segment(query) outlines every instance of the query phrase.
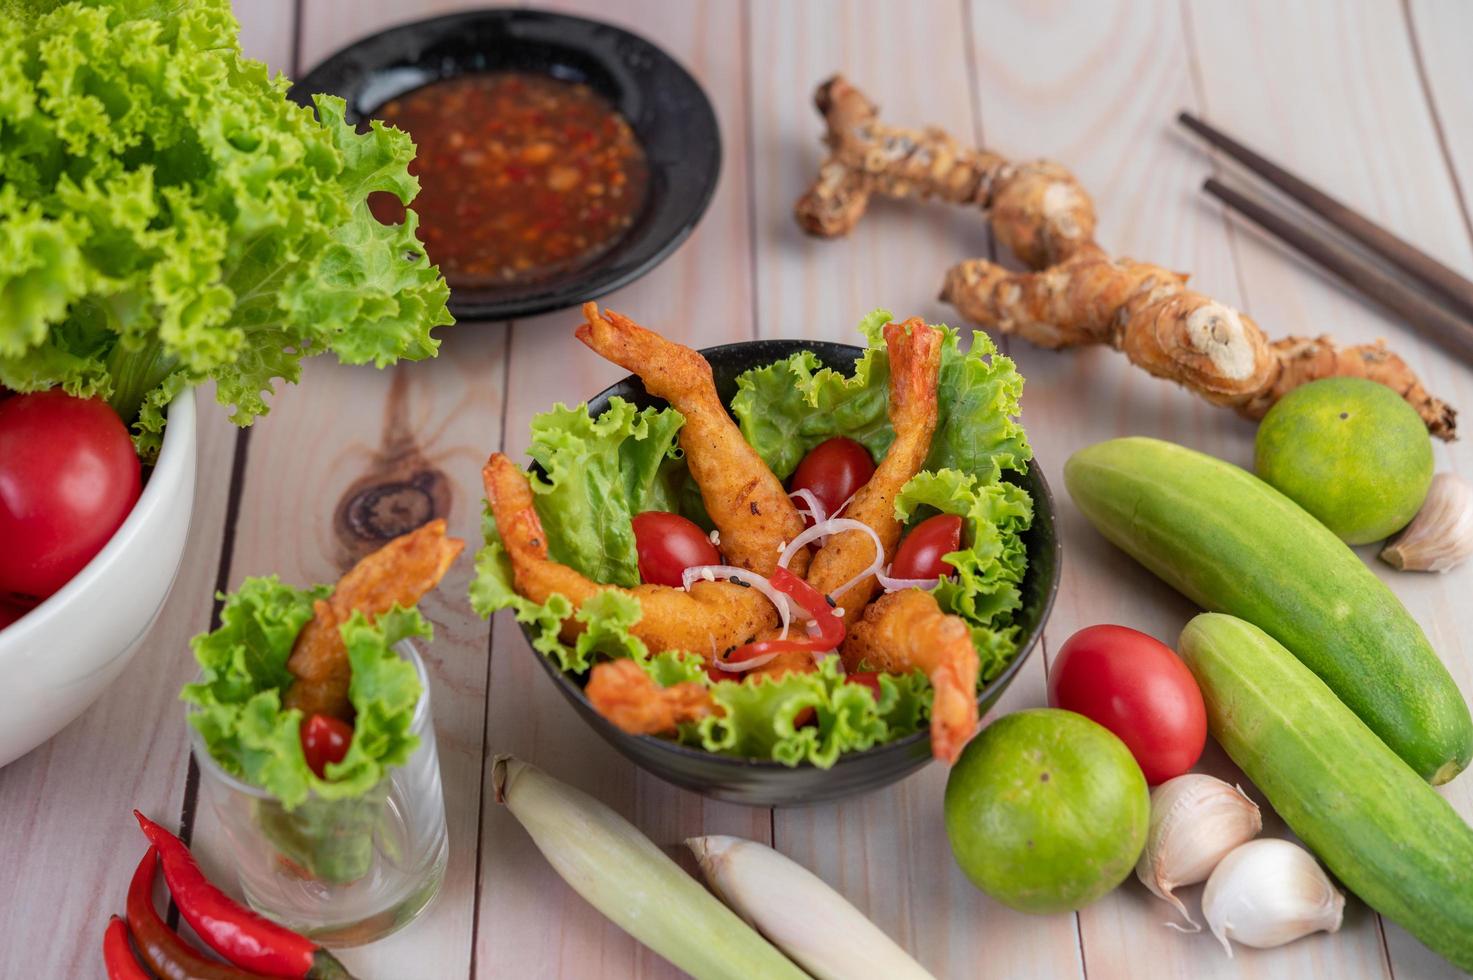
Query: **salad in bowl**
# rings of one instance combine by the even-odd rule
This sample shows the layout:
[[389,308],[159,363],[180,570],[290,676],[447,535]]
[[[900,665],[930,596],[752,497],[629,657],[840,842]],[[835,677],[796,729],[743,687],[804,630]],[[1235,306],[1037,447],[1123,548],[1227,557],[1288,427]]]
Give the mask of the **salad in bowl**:
[[955,331],[875,311],[859,327],[868,344],[845,372],[817,352],[837,345],[754,342],[744,369],[726,385],[730,347],[700,354],[589,303],[576,336],[590,348],[641,376],[644,398],[609,397],[594,408],[557,406],[533,420],[530,472],[499,452],[486,465],[487,516],[471,601],[484,614],[511,608],[536,649],[600,719],[632,738],[752,766],[823,770],[926,732],[935,757],[952,762],[977,727],[980,693],[1010,670],[1037,630],[1047,595],[1025,611],[1036,488],[1043,488],[1017,415],[1023,379],[983,334],[964,352]]

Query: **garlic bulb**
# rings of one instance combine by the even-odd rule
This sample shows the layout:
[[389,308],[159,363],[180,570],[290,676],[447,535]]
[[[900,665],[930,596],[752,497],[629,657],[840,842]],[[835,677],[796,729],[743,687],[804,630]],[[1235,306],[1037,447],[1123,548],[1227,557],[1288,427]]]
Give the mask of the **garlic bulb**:
[[1195,932],[1201,930],[1173,889],[1205,880],[1221,859],[1233,849],[1256,836],[1263,824],[1258,806],[1239,789],[1210,775],[1189,772],[1157,786],[1151,793],[1151,812],[1147,843],[1135,869],[1138,878],[1152,893],[1174,905]]
[[1258,948],[1277,947],[1317,931],[1337,932],[1340,927],[1345,899],[1313,857],[1300,846],[1281,839],[1265,838],[1245,843],[1223,858],[1209,878],[1202,899],[1204,918],[1231,958],[1232,951],[1229,939]]
[[1473,485],[1453,473],[1438,473],[1433,479],[1424,503],[1412,521],[1397,539],[1382,550],[1379,557],[1395,567],[1404,570],[1446,572],[1473,555]]

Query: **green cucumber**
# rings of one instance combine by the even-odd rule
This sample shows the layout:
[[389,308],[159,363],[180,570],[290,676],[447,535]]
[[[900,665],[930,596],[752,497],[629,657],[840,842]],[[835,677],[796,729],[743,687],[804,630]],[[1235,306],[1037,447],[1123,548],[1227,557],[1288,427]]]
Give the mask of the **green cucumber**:
[[1473,828],[1335,696],[1333,692],[1281,645],[1256,626],[1230,616],[1207,613],[1189,621],[1180,639],[1180,652],[1202,689],[1212,734],[1288,825],[1351,891],[1460,969],[1473,972]]
[[1289,649],[1419,775],[1435,784],[1448,781],[1466,766],[1473,752],[1473,720],[1459,690],[1414,619],[1391,592],[1342,541],[1287,497],[1239,467],[1168,442],[1143,437],[1110,440],[1077,452],[1065,465],[1065,483],[1075,503],[1102,534],[1183,594],[1209,611],[1228,613],[1254,623]]

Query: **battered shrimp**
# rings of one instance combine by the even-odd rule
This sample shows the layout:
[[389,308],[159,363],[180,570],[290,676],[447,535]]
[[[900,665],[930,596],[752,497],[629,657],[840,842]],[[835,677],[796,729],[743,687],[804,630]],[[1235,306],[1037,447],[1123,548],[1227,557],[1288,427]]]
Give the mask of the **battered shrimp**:
[[[504,454],[493,453],[483,470],[484,489],[511,561],[517,593],[540,604],[556,593],[567,597],[576,608],[601,591],[613,589],[639,598],[644,615],[629,631],[645,642],[651,651],[684,650],[709,658],[726,649],[744,644],[776,627],[778,619],[774,606],[759,590],[729,581],[695,582],[689,592],[668,586],[640,585],[630,589],[596,583],[572,568],[549,559],[546,536],[534,508],[533,493],[526,474]],[[563,624],[563,639],[570,640],[584,627],[571,618]]]
[[[705,508],[720,533],[720,546],[728,564],[768,575],[774,568],[782,546],[804,530],[804,522],[782,485],[753,448],[746,441],[716,394],[711,369],[700,353],[666,339],[611,310],[601,317],[596,304],[589,302],[581,309],[587,321],[576,329],[575,336],[595,352],[639,376],[650,394],[665,399],[686,418],[679,437],[690,471],[700,489]],[[793,557],[793,572],[801,576],[807,568],[807,554]]]
[[436,586],[464,547],[464,541],[446,536],[446,521],[438,518],[391,541],[358,562],[338,582],[330,598],[314,602],[314,616],[298,634],[286,666],[295,679],[285,693],[284,707],[301,709],[305,715],[326,714],[349,722],[354,715],[349,699],[351,668],[339,627],[359,611],[371,622],[396,604],[407,609]]
[[681,724],[696,721],[716,711],[708,689],[696,682],[682,682],[663,689],[633,660],[625,658],[594,665],[585,693],[598,712],[626,733],[656,735],[673,733]]
[[977,693],[979,662],[967,625],[961,618],[943,613],[932,595],[918,589],[908,589],[883,596],[866,609],[861,620],[852,627],[841,649],[847,668],[857,670],[862,665],[889,673],[903,673],[919,669],[928,675],[934,690],[931,718],[932,747],[935,758],[953,764],[978,726]]
[[[901,323],[888,323],[884,329],[890,363],[889,416],[897,436],[869,481],[855,495],[842,516],[858,520],[874,530],[882,542],[885,564],[892,560],[901,535],[901,526],[894,516],[894,501],[901,488],[921,469],[929,453],[938,415],[937,394],[942,333],[916,317]],[[833,599],[842,610],[846,627],[855,623],[879,586],[871,575],[835,596],[832,592],[871,565],[875,554],[873,539],[859,530],[833,534],[813,559],[807,577],[808,583]]]

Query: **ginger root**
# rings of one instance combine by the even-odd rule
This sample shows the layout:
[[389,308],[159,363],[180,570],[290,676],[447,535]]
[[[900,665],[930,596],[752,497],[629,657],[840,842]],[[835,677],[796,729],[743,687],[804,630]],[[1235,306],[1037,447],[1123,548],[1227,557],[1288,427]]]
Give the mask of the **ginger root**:
[[1125,258],[1111,258],[1093,239],[1096,221],[1092,202],[1075,177],[1059,164],[1043,160],[1016,165],[989,151],[965,147],[942,130],[894,128],[879,121],[877,107],[840,75],[818,88],[814,100],[828,127],[824,139],[829,151],[816,180],[794,207],[802,229],[823,238],[844,235],[859,222],[873,193],[898,198],[935,198],[988,211],[995,237],[1033,271],[1018,274],[981,258],[964,261],[948,271],[940,296],[972,321],[1051,349],[1106,343],[1155,376],[1176,381],[1211,401],[1257,419],[1292,388],[1323,377],[1356,375],[1394,388],[1416,409],[1434,436],[1454,439],[1456,411],[1429,393],[1408,366],[1381,342],[1341,348],[1327,336],[1270,341],[1250,317],[1186,287],[1187,275]]

